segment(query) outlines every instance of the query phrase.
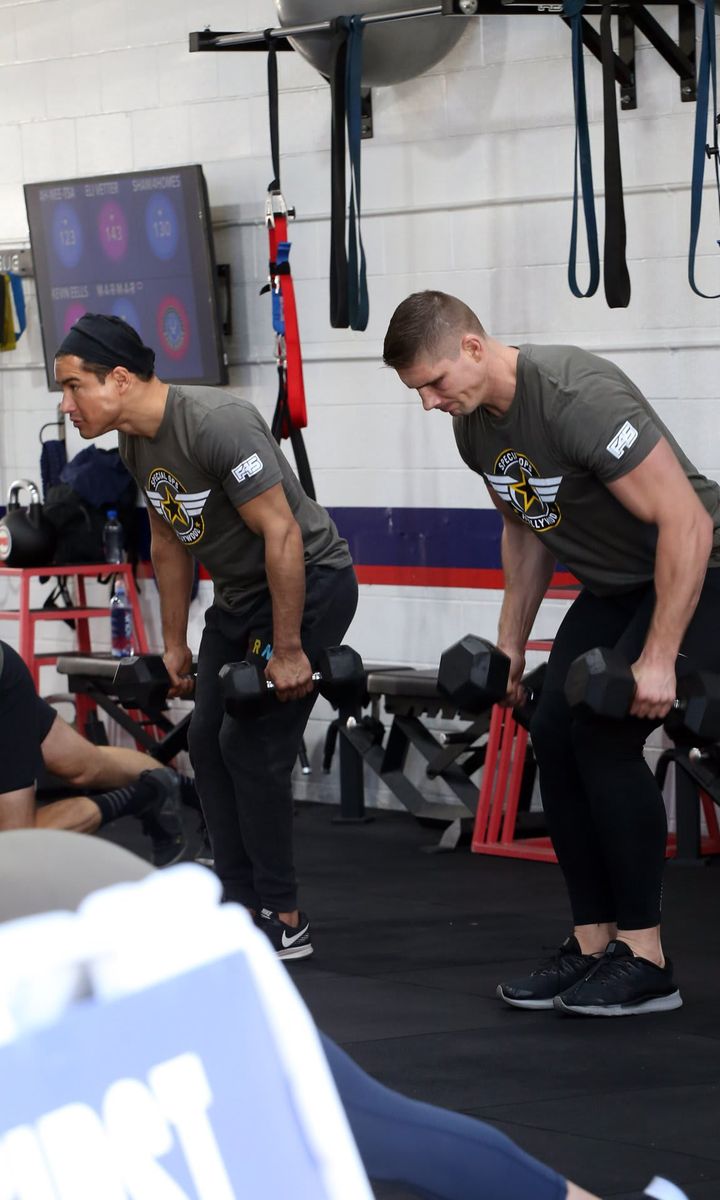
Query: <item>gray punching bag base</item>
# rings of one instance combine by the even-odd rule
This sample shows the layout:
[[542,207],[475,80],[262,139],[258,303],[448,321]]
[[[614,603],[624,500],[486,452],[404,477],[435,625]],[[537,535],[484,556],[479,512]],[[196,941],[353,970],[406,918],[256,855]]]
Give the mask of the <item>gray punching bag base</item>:
[[[363,63],[362,82],[364,87],[385,86],[402,82],[418,76],[440,61],[457,43],[467,27],[468,18],[456,16],[434,16],[383,22],[365,26],[363,34]],[[400,0],[400,4],[389,0],[365,0],[361,6],[340,0],[275,0],[280,26],[298,25],[333,19],[341,15],[352,15],[360,10],[363,14],[403,11],[428,7],[427,0]],[[331,73],[330,34],[315,34],[289,39],[295,49],[326,77]]]

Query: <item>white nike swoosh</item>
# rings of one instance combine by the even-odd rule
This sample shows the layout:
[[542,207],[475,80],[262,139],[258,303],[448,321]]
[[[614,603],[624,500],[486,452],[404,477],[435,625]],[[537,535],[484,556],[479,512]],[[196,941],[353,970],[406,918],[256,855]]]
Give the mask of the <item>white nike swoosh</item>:
[[295,944],[307,931],[309,927],[308,924],[292,936],[288,936],[285,930],[283,930],[281,942],[283,948],[288,948]]

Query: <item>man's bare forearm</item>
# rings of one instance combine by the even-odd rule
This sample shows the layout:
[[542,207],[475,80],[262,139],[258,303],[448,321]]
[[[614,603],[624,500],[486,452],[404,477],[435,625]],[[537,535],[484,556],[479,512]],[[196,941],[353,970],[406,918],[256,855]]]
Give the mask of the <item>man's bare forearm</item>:
[[659,525],[654,574],[656,603],[642,655],[643,662],[675,663],[686,630],[693,616],[702,588],[712,547],[712,520],[703,513],[696,521]]
[[501,648],[521,653],[524,649],[531,632],[534,621],[553,573],[555,562],[554,558],[537,536],[507,520],[503,526],[501,547],[504,578],[504,595],[498,628],[498,643]]
[[166,539],[153,538],[151,555],[159,592],[164,645],[166,649],[186,645],[190,599],[194,574],[193,559],[179,543],[174,544]]
[[301,650],[301,627],[305,601],[305,570],[303,541],[299,526],[293,522],[266,535],[265,546],[265,563],[267,579],[272,601],[273,623],[273,654],[280,656]]

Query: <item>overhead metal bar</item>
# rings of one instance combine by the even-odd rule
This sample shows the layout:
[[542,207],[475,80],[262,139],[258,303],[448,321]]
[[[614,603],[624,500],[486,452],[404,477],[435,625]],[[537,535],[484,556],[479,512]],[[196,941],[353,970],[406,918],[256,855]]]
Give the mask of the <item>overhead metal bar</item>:
[[[254,49],[267,47],[266,35],[275,40],[285,40],[289,37],[305,36],[329,31],[333,29],[334,23],[331,19],[316,22],[272,28],[267,31],[241,32],[213,32],[209,30],[190,34],[190,51],[205,50],[232,50],[249,48]],[[406,19],[443,15],[443,8],[440,3],[426,8],[363,14],[359,15],[362,26]],[[198,40],[196,44],[192,44],[194,39]]]
[[[614,55],[615,77],[621,89],[621,105],[624,110],[635,108],[637,103],[634,64],[634,29],[639,28],[658,52],[679,76],[683,101],[693,101],[696,93],[695,42],[695,6],[691,0],[652,0],[657,6],[677,8],[679,28],[678,44],[671,38],[644,5],[634,0],[620,1],[611,5],[611,12],[618,17],[618,53]],[[442,15],[469,17],[488,15],[559,15],[565,21],[562,4],[540,0],[532,3],[503,0],[487,3],[482,0],[442,0],[442,2],[419,9],[360,14],[362,26]],[[189,34],[190,52],[215,51],[250,51],[266,49],[268,36],[280,51],[293,49],[288,39],[332,31],[336,23],[331,19],[246,32],[203,30]],[[599,35],[585,17],[602,14],[604,4],[590,1],[583,8],[582,36],[585,45],[597,59],[601,57]]]

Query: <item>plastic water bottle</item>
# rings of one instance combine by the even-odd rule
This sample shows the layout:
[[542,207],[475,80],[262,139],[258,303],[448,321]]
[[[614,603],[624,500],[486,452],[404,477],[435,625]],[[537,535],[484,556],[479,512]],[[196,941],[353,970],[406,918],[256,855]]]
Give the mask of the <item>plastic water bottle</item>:
[[133,617],[123,580],[119,578],[115,581],[110,603],[111,652],[113,657],[119,658],[133,655]]
[[109,563],[120,563],[124,561],[124,543],[123,528],[116,510],[108,510],[107,517],[103,530],[103,545],[105,561]]

